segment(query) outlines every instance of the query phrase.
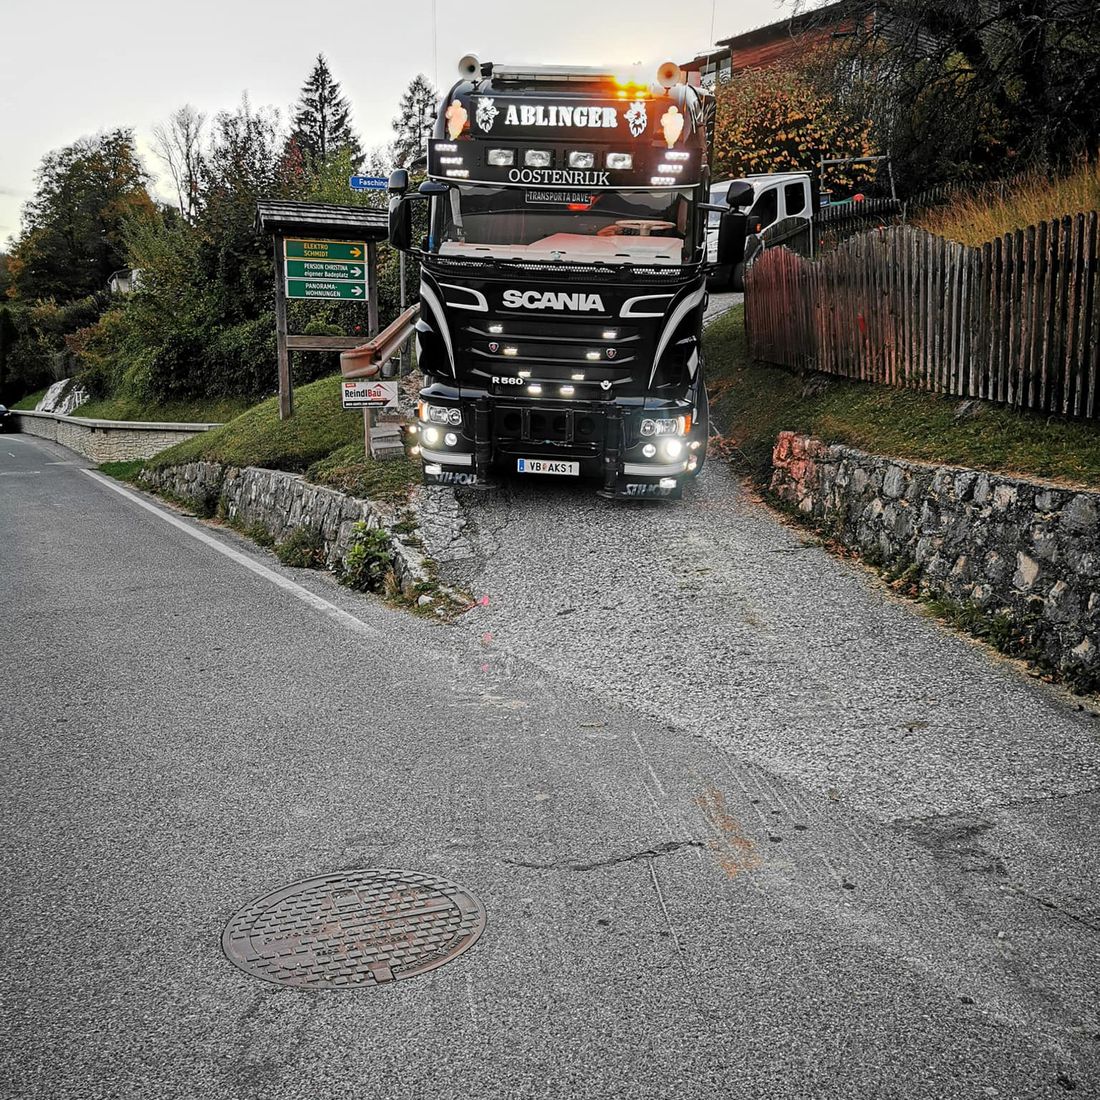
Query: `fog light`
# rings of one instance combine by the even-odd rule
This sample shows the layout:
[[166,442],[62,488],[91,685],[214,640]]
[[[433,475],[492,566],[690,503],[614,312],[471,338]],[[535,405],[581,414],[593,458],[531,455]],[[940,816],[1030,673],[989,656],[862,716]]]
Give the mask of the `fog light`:
[[568,164],[570,168],[589,169],[594,167],[595,159],[594,153],[589,151],[570,151],[568,157]]
[[416,456],[420,454],[420,446],[412,446],[409,450],[409,454],[412,456]]
[[456,434],[452,432],[449,432],[445,435],[444,440],[445,444],[450,447],[454,447],[458,443],[458,438]]
[[666,439],[663,445],[665,455],[671,459],[675,459],[679,458],[683,451],[683,445],[678,439]]
[[428,427],[423,430],[422,437],[424,442],[430,445],[438,443],[440,436],[440,430],[434,427]]
[[656,449],[655,445],[651,443],[648,443],[643,446],[642,451],[643,455],[647,458],[653,458],[656,454]]
[[487,156],[487,163],[494,166],[512,166],[515,161],[515,150],[511,149],[489,149]]
[[551,162],[551,154],[549,150],[529,149],[525,151],[524,160],[525,167],[542,168],[546,168],[550,166]]

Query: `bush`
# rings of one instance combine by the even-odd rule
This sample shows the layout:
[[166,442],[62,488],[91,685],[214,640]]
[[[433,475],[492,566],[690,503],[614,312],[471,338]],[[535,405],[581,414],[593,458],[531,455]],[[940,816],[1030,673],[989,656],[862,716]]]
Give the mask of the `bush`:
[[291,567],[321,569],[326,563],[324,543],[322,533],[317,527],[304,526],[295,529],[286,540],[274,546],[274,551],[280,562]]
[[393,561],[388,535],[384,530],[370,527],[363,521],[355,525],[351,542],[342,567],[340,579],[343,584],[360,591],[380,591],[386,588]]

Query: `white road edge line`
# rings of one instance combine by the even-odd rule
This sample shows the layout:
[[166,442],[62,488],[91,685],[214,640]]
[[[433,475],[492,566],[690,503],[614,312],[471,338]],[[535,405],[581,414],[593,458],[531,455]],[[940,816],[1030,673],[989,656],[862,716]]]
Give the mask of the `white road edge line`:
[[179,529],[240,565],[293,595],[316,610],[356,633],[377,639],[382,636],[380,631],[293,581],[281,575],[199,529],[188,524],[107,478],[95,471],[84,469],[84,473],[100,484],[129,500],[169,524]]

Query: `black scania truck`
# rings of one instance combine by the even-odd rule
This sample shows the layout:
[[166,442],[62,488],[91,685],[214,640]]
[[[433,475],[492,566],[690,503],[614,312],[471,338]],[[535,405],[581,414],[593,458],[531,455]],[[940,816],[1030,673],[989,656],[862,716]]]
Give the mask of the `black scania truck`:
[[[411,193],[406,171],[390,177],[390,233],[393,246],[419,255],[422,273],[416,349],[425,384],[420,392],[417,441],[427,483],[476,484],[489,482],[494,472],[598,478],[601,495],[679,498],[685,480],[698,474],[705,458],[709,418],[700,338],[705,297],[705,229],[709,180],[705,94],[682,82],[675,64],[661,65],[654,87],[620,83],[612,74],[570,67],[501,66],[466,57],[459,66],[462,77],[442,101],[428,150],[426,180]],[[744,216],[724,208],[720,252],[734,256],[743,245]],[[412,207],[428,200],[427,236],[412,247]]]

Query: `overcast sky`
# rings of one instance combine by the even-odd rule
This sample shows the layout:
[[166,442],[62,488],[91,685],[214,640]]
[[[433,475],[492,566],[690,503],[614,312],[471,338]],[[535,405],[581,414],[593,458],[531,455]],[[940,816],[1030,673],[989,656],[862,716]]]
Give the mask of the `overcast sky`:
[[46,152],[98,131],[125,125],[134,129],[148,169],[157,174],[162,169],[149,148],[150,130],[186,101],[209,115],[234,106],[246,89],[254,105],[276,105],[285,117],[318,53],[324,53],[351,104],[355,123],[367,148],[389,141],[398,96],[419,71],[446,88],[454,81],[457,58],[469,51],[484,60],[627,66],[640,61],[647,78],[661,60],[685,61],[707,47],[713,37],[721,38],[782,18],[791,8],[790,0],[436,0],[334,2],[327,0],[202,0],[90,3],[85,0],[0,0],[0,246],[19,229],[19,210],[33,190],[34,172]]

